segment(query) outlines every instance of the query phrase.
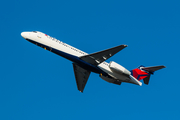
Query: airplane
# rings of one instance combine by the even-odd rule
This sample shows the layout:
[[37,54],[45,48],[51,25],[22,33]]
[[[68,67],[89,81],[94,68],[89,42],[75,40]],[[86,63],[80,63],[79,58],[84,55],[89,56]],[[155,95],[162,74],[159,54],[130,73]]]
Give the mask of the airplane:
[[122,82],[130,83],[142,86],[142,82],[139,81],[143,79],[144,83],[145,84],[149,85],[149,80],[151,75],[156,71],[160,69],[165,68],[165,66],[161,65],[159,66],[145,67],[141,65],[141,66],[130,71],[116,62],[112,61],[110,63],[104,62],[118,52],[127,47],[127,45],[120,45],[112,48],[89,54],[86,53],[55,38],[41,32],[37,31],[33,31],[31,32],[22,32],[21,35],[23,38],[32,43],[47,50],[65,58],[71,61],[72,61],[77,87],[80,92],[83,92],[84,89],[89,77],[91,72],[97,73],[104,80],[110,83],[121,85]]

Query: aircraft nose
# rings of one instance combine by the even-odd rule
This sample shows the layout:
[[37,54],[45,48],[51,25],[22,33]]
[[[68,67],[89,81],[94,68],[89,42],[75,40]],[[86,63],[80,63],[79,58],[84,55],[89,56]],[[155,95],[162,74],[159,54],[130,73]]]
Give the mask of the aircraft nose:
[[30,34],[27,32],[22,32],[21,35],[25,40],[28,36]]

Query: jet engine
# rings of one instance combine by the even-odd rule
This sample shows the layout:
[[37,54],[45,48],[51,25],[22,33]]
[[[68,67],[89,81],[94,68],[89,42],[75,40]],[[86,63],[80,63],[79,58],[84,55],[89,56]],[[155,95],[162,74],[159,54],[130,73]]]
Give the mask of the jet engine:
[[121,83],[121,81],[111,78],[107,76],[106,77],[102,75],[100,75],[101,78],[106,81],[110,83],[112,83],[120,85]]
[[124,74],[129,76],[130,74],[131,76],[131,72],[122,66],[113,61],[111,61],[109,65],[109,68],[114,72],[115,72],[119,74]]

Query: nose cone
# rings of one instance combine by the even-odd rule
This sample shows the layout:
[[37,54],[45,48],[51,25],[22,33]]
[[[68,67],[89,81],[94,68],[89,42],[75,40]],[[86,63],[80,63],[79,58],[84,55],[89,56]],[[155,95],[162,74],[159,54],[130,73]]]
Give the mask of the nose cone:
[[29,34],[29,32],[22,32],[21,35],[24,39],[27,39]]

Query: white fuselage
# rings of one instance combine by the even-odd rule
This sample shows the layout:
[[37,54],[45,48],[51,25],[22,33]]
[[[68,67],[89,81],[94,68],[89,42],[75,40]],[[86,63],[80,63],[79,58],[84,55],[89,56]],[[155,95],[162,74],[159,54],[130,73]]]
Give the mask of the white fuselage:
[[[49,49],[47,50],[51,51],[51,49],[55,49],[59,51],[63,52],[63,54],[71,55],[74,56],[79,57],[83,56],[88,55],[88,54],[80,50],[65,43],[41,32],[33,31],[35,32],[22,32],[21,34],[23,37],[24,38],[31,42],[35,44],[37,44],[42,47],[44,47],[44,49]],[[113,78],[122,82],[135,83],[133,84],[141,85],[142,83],[140,82],[132,76],[128,77],[122,74],[117,73],[111,70],[109,66],[109,63],[105,62],[103,62],[97,66],[99,68]],[[62,55],[64,57],[70,60],[72,60],[68,57],[66,57]],[[49,47],[46,47],[47,46]]]

